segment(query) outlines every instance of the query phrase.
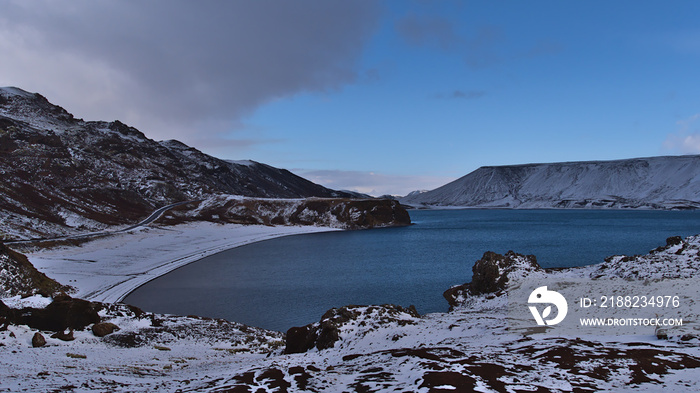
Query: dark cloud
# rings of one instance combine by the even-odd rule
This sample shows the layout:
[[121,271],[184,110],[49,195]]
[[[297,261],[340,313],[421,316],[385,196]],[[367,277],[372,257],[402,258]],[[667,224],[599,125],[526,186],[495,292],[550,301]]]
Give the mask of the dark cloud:
[[7,54],[0,63],[0,82],[11,83],[41,92],[49,98],[59,96],[61,104],[71,96],[79,95],[76,102],[89,100],[104,116],[105,106],[111,106],[112,117],[131,120],[142,125],[185,129],[200,125],[200,120],[207,119],[209,127],[218,120],[222,125],[247,114],[266,102],[305,91],[329,91],[355,81],[358,76],[358,61],[364,43],[372,33],[379,18],[378,5],[368,1],[337,1],[319,0],[289,1],[188,1],[182,0],[140,1],[134,0],[114,1],[76,0],[62,2],[46,1],[3,2],[0,6],[0,50]]

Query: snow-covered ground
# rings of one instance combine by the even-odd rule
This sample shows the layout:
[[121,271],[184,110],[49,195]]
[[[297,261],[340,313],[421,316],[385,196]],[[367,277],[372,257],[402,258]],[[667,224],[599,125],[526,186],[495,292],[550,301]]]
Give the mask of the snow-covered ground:
[[[681,336],[670,331],[664,340],[652,326],[624,332],[523,327],[512,324],[512,305],[527,282],[556,283],[586,282],[590,296],[635,291],[642,285],[646,294],[693,295],[681,298],[682,307],[673,310],[693,322],[699,318],[694,302],[698,292],[696,274],[700,266],[700,237],[691,237],[644,256],[610,258],[607,262],[589,267],[548,272],[521,264],[509,271],[508,291],[466,297],[452,312],[420,316],[396,306],[346,306],[329,313],[315,326],[323,329],[316,339],[316,347],[304,353],[284,354],[284,335],[221,320],[142,314],[122,305],[109,305],[99,312],[104,321],[118,325],[122,330],[99,339],[88,330],[75,332],[75,341],[65,342],[45,334],[47,346],[33,349],[31,342],[36,329],[12,325],[0,333],[0,391],[223,392],[373,392],[396,391],[427,392],[564,392],[579,391],[694,392],[700,390],[700,330],[691,322]],[[317,228],[247,227],[196,223],[167,229],[158,228],[92,242],[78,248],[46,251],[29,255],[46,273],[62,281],[78,273],[75,283],[82,297],[116,299],[136,282],[125,284],[133,276],[140,280],[149,279],[148,270],[168,267],[169,258],[193,259],[236,242],[243,243],[284,234],[321,230]],[[11,307],[46,305],[48,298],[4,299]],[[323,335],[338,338],[329,349],[316,349]],[[558,289],[569,298],[577,287],[568,284]],[[569,304],[573,316],[575,305],[575,301]],[[71,266],[71,273],[60,270]]]
[[26,254],[36,268],[62,284],[73,286],[77,291],[73,296],[88,300],[112,303],[119,301],[136,288],[151,280],[168,272],[209,255],[228,249],[255,242],[282,236],[335,230],[330,228],[306,226],[275,226],[224,224],[217,224],[206,222],[197,222],[168,227],[148,227],[94,240],[77,247],[62,247]]

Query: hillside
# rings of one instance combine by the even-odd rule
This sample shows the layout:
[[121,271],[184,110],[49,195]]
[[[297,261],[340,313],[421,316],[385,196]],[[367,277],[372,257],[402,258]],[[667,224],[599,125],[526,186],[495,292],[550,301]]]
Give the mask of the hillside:
[[68,234],[102,229],[107,226],[132,223],[144,218],[157,207],[180,201],[199,199],[214,194],[232,194],[250,197],[283,198],[328,197],[353,197],[348,194],[327,189],[286,171],[253,161],[231,162],[215,158],[175,140],[158,142],[148,138],[141,132],[120,122],[86,121],[76,118],[64,109],[51,103],[41,95],[29,93],[17,88],[0,88],[0,172],[4,180],[0,185],[0,239],[17,239]]
[[455,206],[497,208],[630,208],[653,209],[694,209],[700,207],[700,156],[667,156],[609,161],[574,162],[482,167],[457,180],[431,191],[405,196],[400,203],[416,206]]
[[56,292],[71,290],[68,286],[62,285],[37,270],[29,261],[26,256],[10,249],[0,242],[0,297],[8,297],[20,295],[28,295],[36,293],[41,293],[46,295],[50,295]]
[[410,215],[397,201],[386,199],[315,198],[297,199],[276,199],[246,198],[238,196],[215,196],[202,201],[195,209],[189,210],[174,209],[160,221],[166,224],[173,224],[190,221],[202,221],[265,225],[287,225],[318,226],[342,229],[363,229],[411,225]]

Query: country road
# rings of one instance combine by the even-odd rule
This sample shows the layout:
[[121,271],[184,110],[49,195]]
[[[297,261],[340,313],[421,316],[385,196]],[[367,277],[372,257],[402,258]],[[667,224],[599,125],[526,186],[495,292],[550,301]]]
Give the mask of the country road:
[[180,202],[160,207],[143,220],[133,225],[123,229],[103,231],[77,235],[66,236],[51,238],[39,238],[24,240],[7,241],[3,244],[28,244],[36,242],[59,240],[88,239],[87,238],[106,236],[110,234],[126,232],[137,228],[145,226],[153,222],[162,216],[167,211],[179,206],[196,202],[201,202],[201,200],[192,200],[188,201]]
[[162,207],[156,210],[149,216],[147,218],[136,224],[127,228],[119,230],[113,232],[125,232],[143,226],[147,225],[161,217],[163,213],[167,211],[176,207],[190,203],[196,202],[200,202],[202,200],[192,200],[188,201],[180,202]]

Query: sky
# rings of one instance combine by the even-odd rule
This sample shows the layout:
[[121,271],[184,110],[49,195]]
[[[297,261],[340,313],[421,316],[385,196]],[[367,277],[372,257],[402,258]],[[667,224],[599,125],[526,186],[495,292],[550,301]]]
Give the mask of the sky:
[[85,120],[121,120],[156,140],[177,139],[222,159],[250,159],[286,169],[331,188],[357,191],[375,195],[404,195],[413,190],[437,188],[482,166],[548,162],[614,159],[700,153],[700,1],[621,1],[375,1],[305,0],[298,1],[70,0],[0,0],[0,86],[14,86],[40,94]]

